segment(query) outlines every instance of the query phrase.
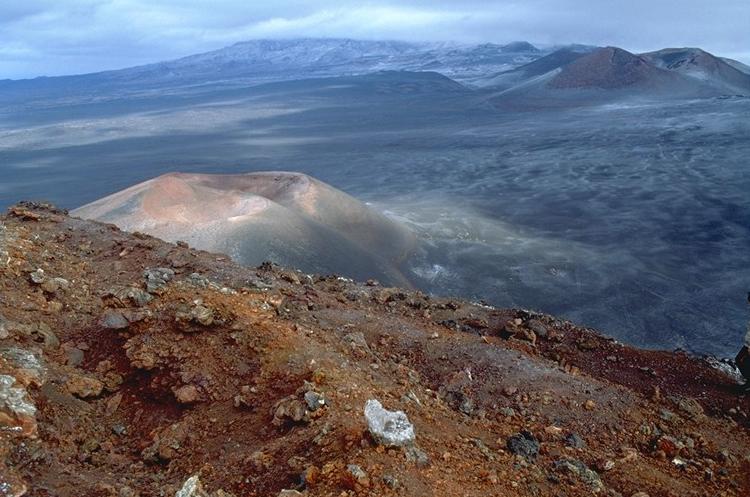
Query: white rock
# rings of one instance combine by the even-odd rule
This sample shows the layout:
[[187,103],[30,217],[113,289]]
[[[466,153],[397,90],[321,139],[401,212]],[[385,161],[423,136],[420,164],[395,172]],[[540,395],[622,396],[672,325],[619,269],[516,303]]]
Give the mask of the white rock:
[[193,475],[185,481],[182,487],[175,495],[175,497],[209,497],[209,495],[203,488],[199,479],[199,475]]
[[378,400],[371,399],[366,402],[364,409],[364,413],[368,426],[369,431],[378,443],[387,446],[403,446],[413,444],[415,440],[415,431],[406,414],[402,411],[391,411],[384,409],[382,405]]

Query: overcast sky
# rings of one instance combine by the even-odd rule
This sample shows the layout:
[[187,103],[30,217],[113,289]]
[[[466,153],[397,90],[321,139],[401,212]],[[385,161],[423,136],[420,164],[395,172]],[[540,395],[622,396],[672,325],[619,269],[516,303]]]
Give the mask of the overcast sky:
[[80,73],[125,67],[168,59],[215,49],[239,41],[256,38],[324,37],[345,37],[369,39],[430,40],[450,40],[464,42],[504,42],[526,40],[540,44],[578,43],[619,46],[634,51],[645,51],[670,46],[699,46],[715,53],[750,63],[750,0],[482,0],[378,0],[367,2],[333,0],[0,0],[0,79]]

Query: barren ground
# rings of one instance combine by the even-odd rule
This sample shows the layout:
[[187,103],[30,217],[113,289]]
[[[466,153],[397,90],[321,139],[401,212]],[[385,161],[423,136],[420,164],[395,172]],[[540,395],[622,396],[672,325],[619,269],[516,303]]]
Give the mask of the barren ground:
[[[586,495],[743,496],[750,494],[750,401],[736,381],[703,360],[679,353],[637,350],[554,317],[510,309],[502,310],[339,278],[312,276],[269,265],[254,269],[235,265],[227,257],[73,218],[46,205],[20,204],[0,219],[0,374],[15,382],[0,389],[0,496],[173,496],[193,474],[212,495],[275,496],[283,489],[296,489],[304,495],[507,496],[582,496]],[[362,409],[368,399],[379,399],[388,410],[404,410],[415,427],[417,449],[381,447],[368,432]],[[522,431],[539,444],[524,456],[510,440]],[[143,271],[167,267],[176,274],[167,281],[145,280]],[[326,405],[313,411],[304,399],[308,391],[321,395]],[[17,409],[24,402],[37,408],[34,413]]]

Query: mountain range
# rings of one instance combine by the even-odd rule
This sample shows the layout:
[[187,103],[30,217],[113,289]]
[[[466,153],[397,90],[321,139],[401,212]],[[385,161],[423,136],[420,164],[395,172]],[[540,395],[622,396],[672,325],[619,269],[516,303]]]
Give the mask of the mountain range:
[[[74,102],[97,102],[136,97],[147,98],[210,92],[220,89],[244,87],[273,82],[370,74],[385,71],[436,72],[484,95],[489,93],[491,102],[517,105],[529,101],[543,105],[564,101],[582,102],[594,96],[596,100],[624,96],[656,96],[660,98],[692,98],[750,94],[750,67],[734,60],[719,57],[697,48],[671,48],[636,55],[620,48],[578,45],[541,49],[527,42],[515,42],[503,45],[490,43],[471,45],[444,42],[420,43],[342,39],[294,39],[290,40],[255,40],[238,43],[221,49],[164,62],[100,73],[58,77],[42,77],[29,80],[0,80],[0,111],[30,107],[53,107]],[[593,90],[592,94],[582,95],[582,90]]]

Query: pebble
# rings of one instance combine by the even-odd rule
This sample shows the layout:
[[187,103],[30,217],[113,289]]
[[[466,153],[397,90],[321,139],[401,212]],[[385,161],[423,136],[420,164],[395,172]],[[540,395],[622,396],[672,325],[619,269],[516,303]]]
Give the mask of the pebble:
[[281,426],[288,421],[296,423],[305,422],[309,422],[309,414],[305,404],[295,397],[291,396],[283,399],[276,404],[273,410],[273,419],[272,423],[276,426]]
[[574,433],[568,433],[564,439],[565,445],[569,447],[578,449],[583,448],[586,446],[585,442],[578,434]]
[[140,307],[144,306],[153,300],[153,297],[147,292],[139,288],[133,287],[121,287],[108,291],[104,296],[111,296],[122,306],[126,306],[130,304]]
[[143,275],[146,281],[146,291],[151,294],[158,294],[163,293],[164,289],[169,281],[173,278],[175,274],[173,270],[169,268],[152,268],[144,271]]
[[198,389],[193,385],[184,385],[174,390],[175,397],[179,403],[184,404],[189,404],[194,403],[198,401],[200,397]]
[[428,466],[430,462],[429,456],[421,449],[415,445],[411,444],[413,445],[408,445],[405,449],[405,454],[408,461],[413,462],[418,466]]
[[514,417],[516,413],[514,409],[510,407],[501,407],[499,411],[503,416],[510,417]]
[[672,458],[676,456],[681,451],[682,445],[679,441],[670,436],[664,435],[657,439],[655,446],[655,451],[662,451],[668,458]]
[[362,487],[366,488],[370,486],[370,482],[368,474],[359,466],[354,464],[349,464],[347,467],[345,477],[345,482],[349,487],[353,489],[357,487]]
[[46,278],[44,270],[40,268],[39,268],[34,271],[28,274],[32,283],[39,285],[42,284],[45,280]]
[[119,311],[108,309],[110,310],[106,310],[99,320],[99,325],[106,329],[111,329],[115,330],[126,329],[130,324],[130,323],[123,313]]
[[59,290],[68,288],[70,284],[66,279],[62,278],[50,278],[43,281],[40,286],[46,293],[53,294]]
[[[179,323],[183,323],[183,324],[192,322],[197,323],[203,326],[209,326],[213,324],[215,319],[214,316],[214,311],[201,303],[197,303],[188,309],[184,307],[175,312],[175,320]],[[190,332],[189,327],[183,329]]]
[[94,378],[81,375],[75,375],[70,377],[66,383],[66,387],[69,393],[83,399],[99,396],[102,392],[104,386],[102,382]]
[[313,412],[326,405],[325,399],[323,395],[311,390],[304,394],[304,399],[310,411]]
[[389,488],[391,489],[395,489],[399,487],[399,483],[400,483],[398,479],[392,475],[388,474],[384,475],[383,474],[382,480],[384,484],[385,485]]
[[533,319],[528,322],[527,325],[531,331],[535,333],[536,336],[541,337],[545,337],[548,335],[548,331],[547,327],[538,320]]
[[559,470],[564,470],[579,477],[583,481],[589,485],[595,493],[604,489],[604,485],[596,472],[592,470],[582,462],[576,459],[563,459],[555,462],[555,468]]
[[518,391],[519,390],[515,387],[509,386],[510,387],[505,387],[503,390],[504,395],[508,396],[509,397],[515,395]]

